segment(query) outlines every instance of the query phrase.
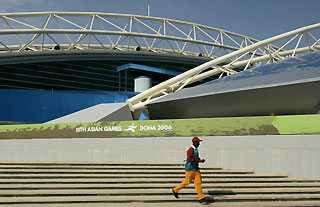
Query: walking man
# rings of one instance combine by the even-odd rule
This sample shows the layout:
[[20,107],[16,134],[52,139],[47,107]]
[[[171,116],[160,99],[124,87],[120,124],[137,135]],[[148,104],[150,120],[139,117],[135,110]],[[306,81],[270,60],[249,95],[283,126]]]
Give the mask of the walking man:
[[202,189],[202,180],[200,171],[199,167],[199,163],[204,163],[205,161],[204,159],[200,159],[198,149],[199,145],[202,140],[197,137],[193,137],[192,142],[193,143],[191,147],[187,150],[187,160],[185,166],[185,180],[181,182],[182,183],[172,189],[172,192],[175,198],[179,198],[178,192],[183,188],[190,184],[191,181],[193,181],[196,190],[199,198],[199,203],[204,203],[206,202]]

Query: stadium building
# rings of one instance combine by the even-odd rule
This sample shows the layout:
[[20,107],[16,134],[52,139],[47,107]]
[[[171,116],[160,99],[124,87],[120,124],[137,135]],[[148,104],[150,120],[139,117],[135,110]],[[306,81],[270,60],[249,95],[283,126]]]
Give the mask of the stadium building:
[[[256,42],[253,38],[231,32],[198,24],[162,18],[133,15],[97,13],[90,13],[46,12],[44,13],[21,13],[1,14],[0,47],[0,91],[2,99],[0,121],[7,123],[13,122],[42,123],[67,114],[101,103],[112,103],[123,102],[145,89],[155,85],[208,61]],[[209,77],[209,80],[219,77]]]
[[[148,117],[149,111],[153,111],[150,118],[199,118],[225,116],[276,115],[317,113],[318,99],[309,101],[308,110],[304,109],[305,106],[293,106],[290,111],[278,110],[276,106],[269,110],[260,109],[256,112],[234,113],[207,113],[208,105],[203,107],[202,115],[186,116],[181,111],[179,116],[169,112],[170,104],[165,108],[169,116],[164,116],[156,106],[164,99],[151,103],[156,99],[186,87],[194,86],[245,70],[255,68],[281,60],[291,56],[298,56],[303,53],[319,50],[319,43],[316,36],[318,30],[317,26],[312,26],[261,41],[240,34],[198,24],[162,18],[135,15],[81,12],[38,12],[34,13],[19,13],[1,14],[2,27],[0,31],[0,92],[2,97],[0,119],[1,123],[42,123],[102,103],[121,103],[127,100],[135,119],[144,119]],[[235,90],[240,87],[264,88],[268,82],[266,78],[265,86],[254,84],[246,86],[240,83],[233,86],[220,84],[220,88]],[[198,91],[183,97],[187,100],[196,100],[189,97],[202,96]],[[292,76],[290,80],[278,79],[277,84],[282,86],[284,82],[293,81],[297,78]],[[227,98],[231,104],[239,102],[239,98]],[[219,98],[216,102],[213,97],[212,101],[223,105],[225,98]],[[230,111],[230,108],[221,108],[214,106],[217,111]],[[143,91],[153,86],[157,86],[151,93]],[[191,104],[187,113],[191,114],[194,106]],[[319,76],[315,73],[305,78]],[[201,102],[205,103],[209,100],[204,98]],[[249,101],[245,98],[242,105]],[[258,80],[256,76],[250,80]],[[171,98],[168,103],[174,103]],[[221,93],[220,89],[214,93]],[[265,77],[270,73],[266,71]],[[234,108],[236,104],[228,107]],[[284,105],[284,101],[278,105]]]

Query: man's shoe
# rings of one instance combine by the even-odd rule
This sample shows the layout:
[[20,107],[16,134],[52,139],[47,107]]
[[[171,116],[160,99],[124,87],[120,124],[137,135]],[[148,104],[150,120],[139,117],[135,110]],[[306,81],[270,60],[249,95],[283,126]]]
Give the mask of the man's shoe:
[[179,199],[179,197],[178,193],[176,193],[172,188],[172,192],[175,198],[178,199]]
[[206,204],[207,202],[206,198],[203,198],[199,200],[199,203],[202,204]]

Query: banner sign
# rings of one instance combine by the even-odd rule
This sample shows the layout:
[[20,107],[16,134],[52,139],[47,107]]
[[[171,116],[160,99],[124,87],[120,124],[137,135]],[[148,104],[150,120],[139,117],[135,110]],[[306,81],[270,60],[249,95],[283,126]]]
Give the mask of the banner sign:
[[184,136],[211,136],[256,135],[302,134],[320,134],[320,115],[295,115],[291,116],[278,116],[256,117],[240,117],[218,118],[188,119],[156,120],[132,121],[99,122],[81,123],[47,124],[11,125],[4,125],[0,126],[0,139],[16,139],[39,138],[110,138],[133,137],[161,137]]

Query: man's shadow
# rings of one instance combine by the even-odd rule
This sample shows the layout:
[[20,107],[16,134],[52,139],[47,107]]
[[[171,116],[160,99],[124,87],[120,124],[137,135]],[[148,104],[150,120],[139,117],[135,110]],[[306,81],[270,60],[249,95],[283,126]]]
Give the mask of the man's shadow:
[[208,191],[208,195],[210,195],[205,197],[206,198],[206,202],[207,204],[214,203],[215,201],[214,197],[215,199],[215,197],[219,197],[227,195],[235,195],[237,194],[230,190],[211,190],[213,191]]

